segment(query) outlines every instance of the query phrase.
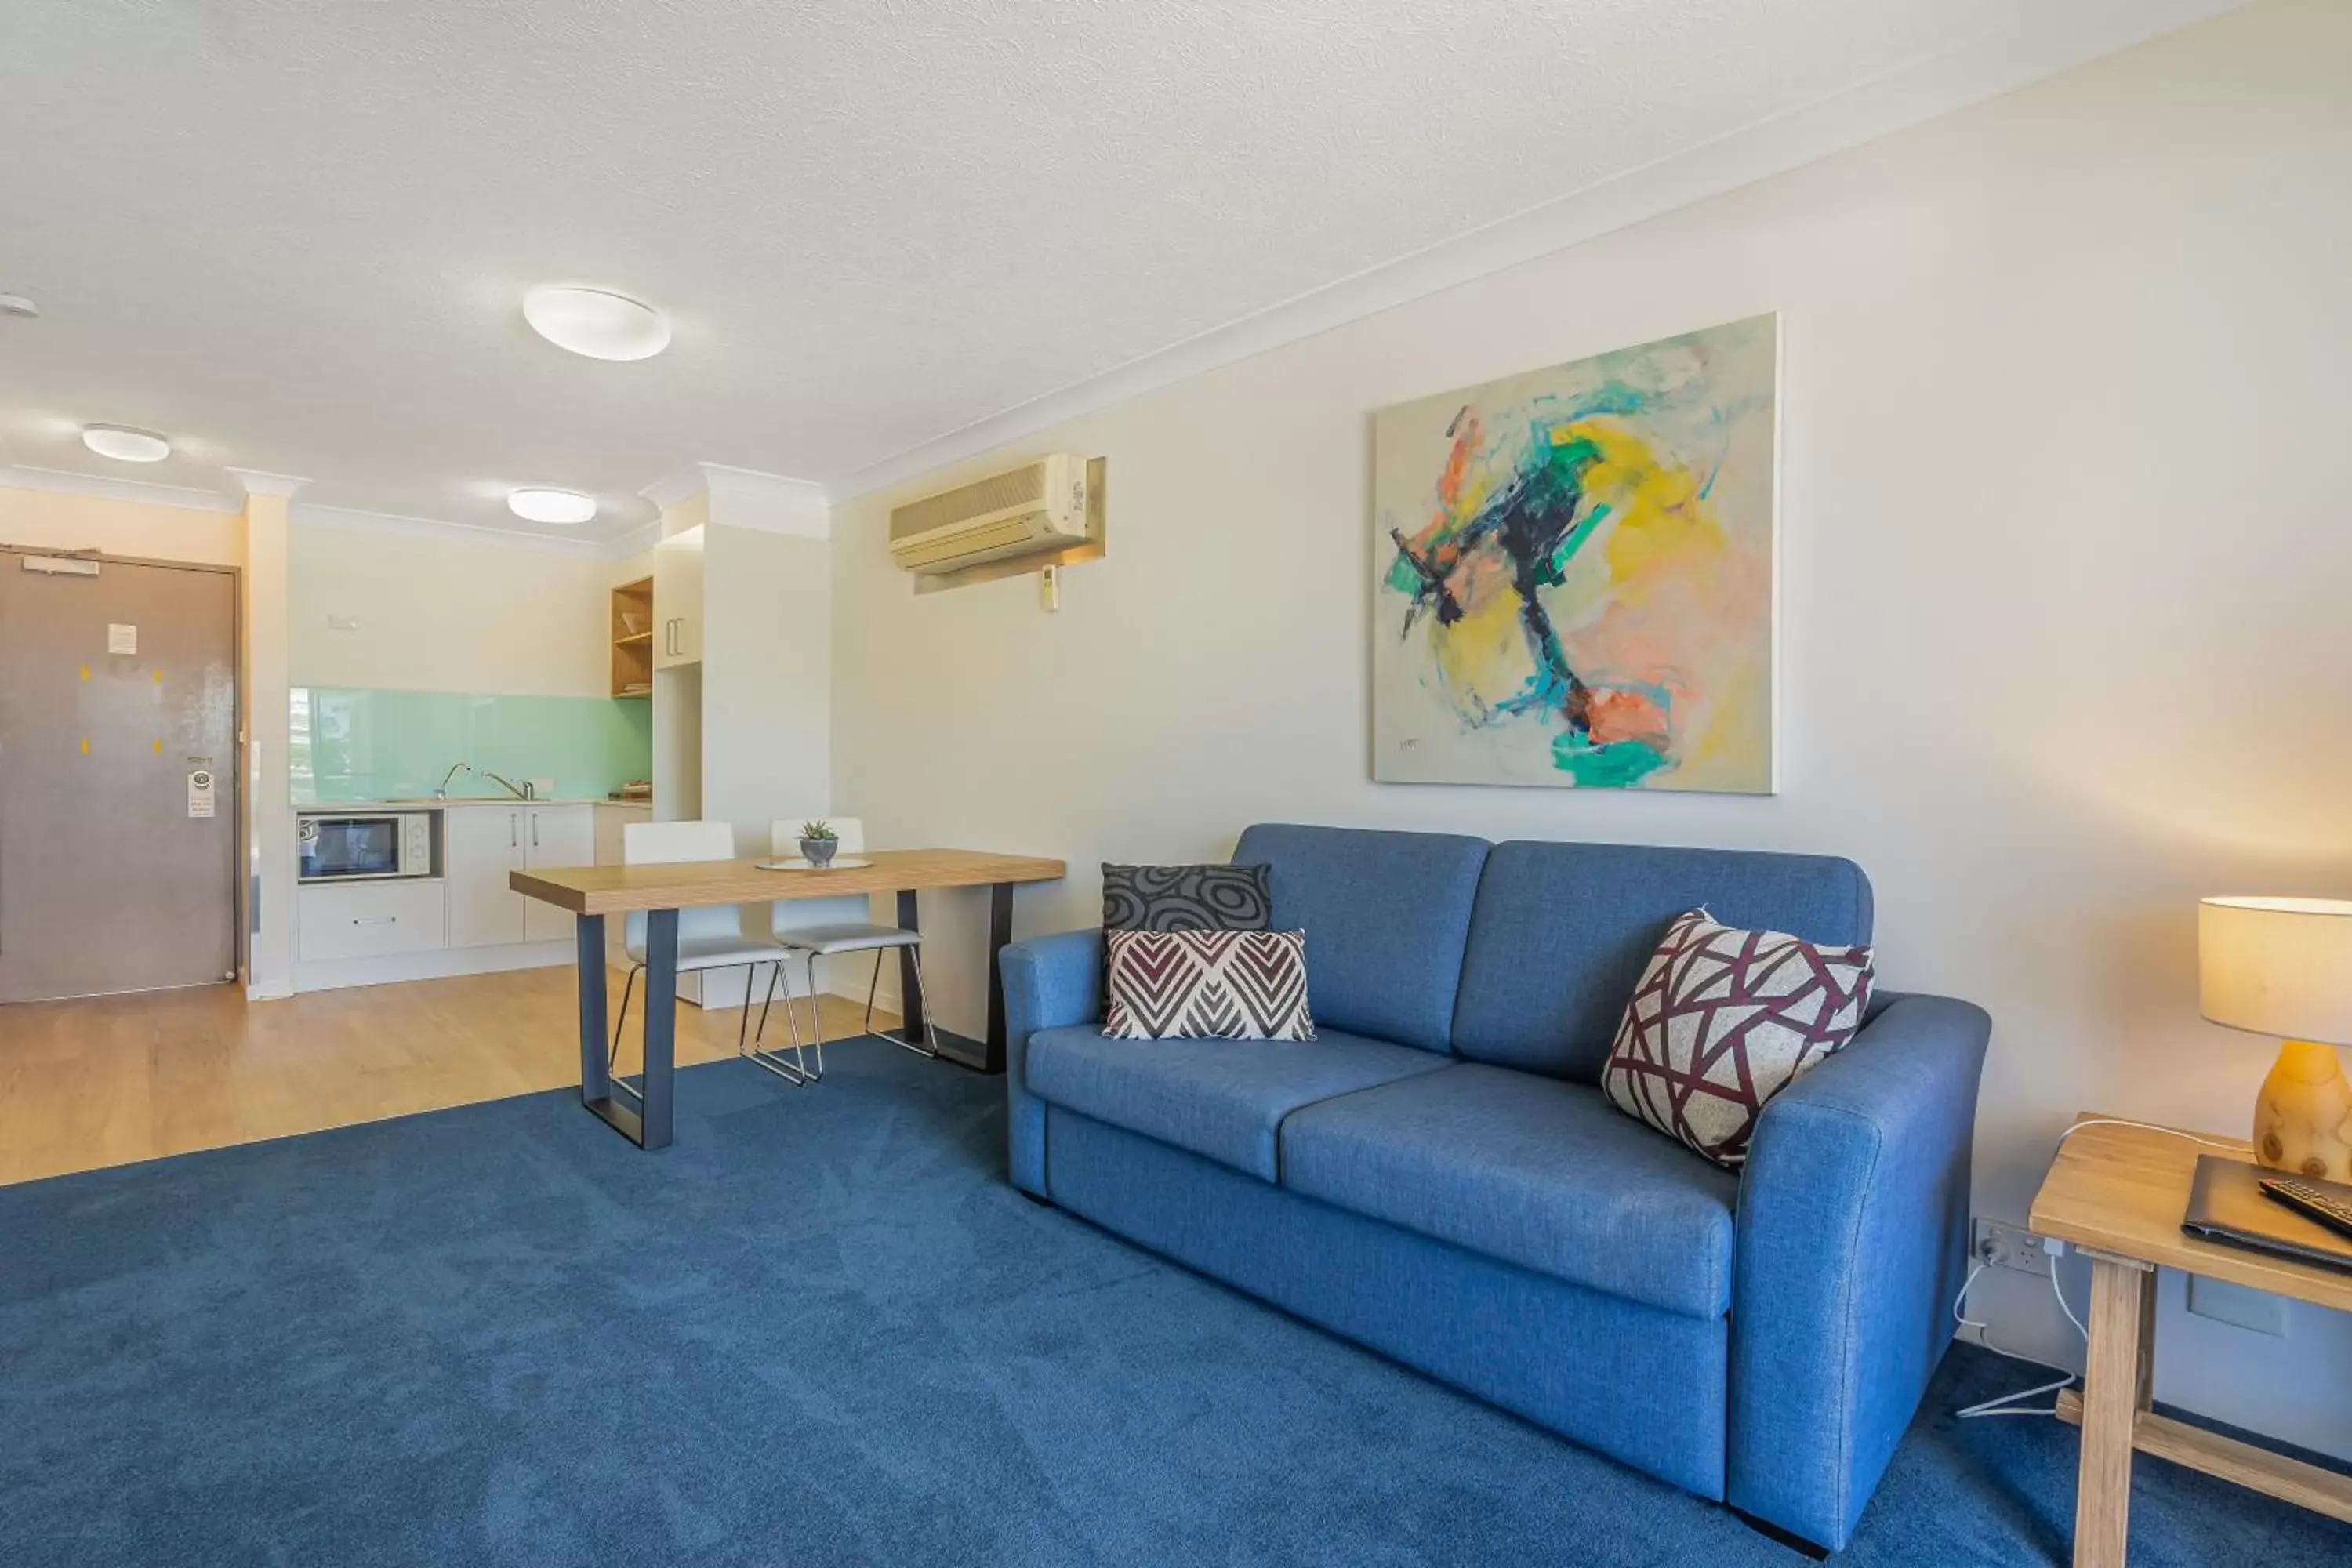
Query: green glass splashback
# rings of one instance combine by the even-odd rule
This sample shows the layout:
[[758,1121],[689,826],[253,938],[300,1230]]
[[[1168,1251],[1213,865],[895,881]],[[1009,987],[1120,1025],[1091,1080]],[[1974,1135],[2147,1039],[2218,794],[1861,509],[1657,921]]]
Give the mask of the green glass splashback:
[[[650,702],[626,700],[487,695],[298,686],[292,689],[289,755],[294,802],[404,798],[431,794],[454,762],[517,780],[553,777],[557,796],[597,797],[651,773]],[[497,786],[461,774],[451,789],[454,795],[490,795]]]

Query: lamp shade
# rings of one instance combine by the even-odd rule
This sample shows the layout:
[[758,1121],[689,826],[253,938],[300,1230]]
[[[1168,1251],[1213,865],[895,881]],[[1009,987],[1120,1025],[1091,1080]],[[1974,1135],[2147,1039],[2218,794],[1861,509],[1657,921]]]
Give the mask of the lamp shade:
[[2199,921],[2200,1010],[2212,1022],[2274,1037],[2336,1045],[2352,1044],[2352,901],[2248,897],[2208,899],[2200,901]]

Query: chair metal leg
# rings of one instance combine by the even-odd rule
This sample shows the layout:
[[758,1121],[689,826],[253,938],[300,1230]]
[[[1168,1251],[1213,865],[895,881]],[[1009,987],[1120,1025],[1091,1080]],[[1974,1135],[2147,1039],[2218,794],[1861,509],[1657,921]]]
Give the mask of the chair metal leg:
[[907,1050],[927,1058],[937,1058],[940,1054],[937,1028],[923,984],[919,945],[902,949],[912,958],[911,970],[917,992],[916,1011],[923,1017],[924,1045],[885,1033],[880,1037]]
[[814,967],[818,955],[811,952],[807,956],[811,1026],[816,1066],[814,1080],[821,1080],[824,1070],[824,1042],[821,1012],[821,997],[814,973]]
[[863,1023],[863,1034],[869,1035],[874,1033],[873,1017],[876,1000],[878,990],[878,978],[887,949],[877,948],[875,952],[875,963]]
[[643,1104],[643,1093],[639,1087],[632,1083],[617,1071],[617,1055],[636,977],[645,966],[641,963],[633,963],[625,982],[624,998],[616,1019],[607,1064],[608,1080],[613,1089]]
[[[776,983],[782,965],[781,959],[771,964],[771,980],[761,1004],[759,1024],[752,1037],[755,1043],[762,1040],[771,1005],[773,1000]],[[748,1013],[748,994],[746,1005]]]
[[625,983],[625,994],[614,1025],[611,1048],[608,1054],[608,1072],[617,1061],[617,1055],[636,977],[643,968],[642,963],[632,963]]
[[[755,1043],[746,1046],[739,1025],[739,1055],[796,1088],[817,1081],[822,1072],[821,1057],[817,1073],[809,1073],[799,1038],[798,1024],[789,981],[784,982],[784,1006],[793,1059],[788,1062],[780,1052],[763,1049]],[[781,957],[772,966],[767,1000],[772,1001],[776,985],[784,967]],[[760,1028],[763,1035],[768,1005],[763,1001]],[[745,1016],[749,1019],[749,992],[747,984]]]

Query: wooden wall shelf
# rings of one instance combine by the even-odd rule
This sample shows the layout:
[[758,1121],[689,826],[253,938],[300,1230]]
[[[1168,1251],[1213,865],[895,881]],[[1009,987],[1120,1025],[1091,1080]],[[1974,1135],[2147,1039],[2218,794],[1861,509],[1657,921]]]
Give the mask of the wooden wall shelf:
[[610,619],[611,665],[611,695],[616,698],[649,698],[652,691],[653,655],[653,580],[650,576],[614,587],[611,594]]

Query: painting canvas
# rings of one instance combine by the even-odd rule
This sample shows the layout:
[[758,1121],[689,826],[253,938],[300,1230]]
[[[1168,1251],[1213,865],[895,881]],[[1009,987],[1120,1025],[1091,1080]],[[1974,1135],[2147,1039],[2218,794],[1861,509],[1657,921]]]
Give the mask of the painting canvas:
[[1374,421],[1373,776],[1381,781],[1769,793],[1773,785],[1778,318],[1766,314],[1379,411]]

